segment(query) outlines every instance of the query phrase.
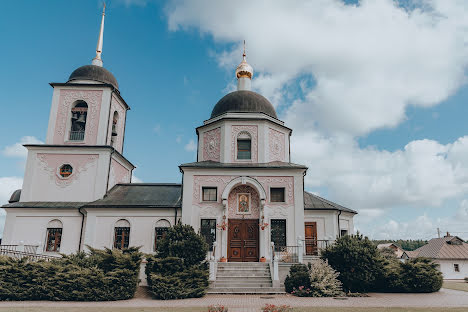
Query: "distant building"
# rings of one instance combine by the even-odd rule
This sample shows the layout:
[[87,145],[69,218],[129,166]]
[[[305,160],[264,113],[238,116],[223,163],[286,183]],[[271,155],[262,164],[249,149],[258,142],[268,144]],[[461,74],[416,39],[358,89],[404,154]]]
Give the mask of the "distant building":
[[448,232],[445,237],[432,239],[425,245],[413,251],[405,251],[403,258],[412,258],[423,257],[433,259],[435,263],[439,263],[439,268],[443,275],[443,279],[463,279],[468,276],[468,244],[466,243],[460,238],[456,236],[451,236]]
[[393,243],[386,243],[384,244],[380,244],[376,247],[379,249],[389,248],[390,249],[394,251],[395,255],[397,258],[401,258],[405,251],[399,246]]

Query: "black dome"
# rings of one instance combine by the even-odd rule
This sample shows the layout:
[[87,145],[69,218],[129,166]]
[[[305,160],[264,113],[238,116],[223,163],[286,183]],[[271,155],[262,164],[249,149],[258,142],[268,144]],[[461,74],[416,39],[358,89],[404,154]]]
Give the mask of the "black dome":
[[68,80],[68,82],[75,80],[91,80],[109,84],[113,85],[114,87],[118,89],[118,84],[116,79],[112,73],[106,69],[102,67],[94,65],[86,65],[80,67],[73,71]]
[[213,109],[211,114],[211,118],[215,117],[228,112],[237,112],[260,113],[264,113],[268,115],[277,119],[277,115],[273,106],[266,98],[259,94],[252,91],[242,90],[232,92],[226,95],[221,99],[218,102]]

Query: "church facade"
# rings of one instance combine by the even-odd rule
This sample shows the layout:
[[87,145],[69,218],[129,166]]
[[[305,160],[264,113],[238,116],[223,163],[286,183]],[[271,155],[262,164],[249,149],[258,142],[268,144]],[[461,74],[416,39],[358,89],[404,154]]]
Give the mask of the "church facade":
[[279,253],[289,247],[302,248],[305,255],[317,255],[320,249],[340,236],[353,232],[353,219],[355,211],[304,191],[304,180],[308,167],[290,162],[292,130],[279,119],[272,104],[263,96],[250,90],[253,70],[244,57],[236,71],[238,90],[226,95],[214,106],[211,116],[196,129],[198,140],[197,161],[180,165],[182,184],[131,183],[133,164],[123,156],[126,119],[130,108],[120,93],[116,78],[104,68],[101,59],[104,18],[103,12],[97,51],[92,63],[76,69],[65,83],[51,83],[53,90],[46,144],[26,145],[28,155],[23,186],[12,195],[9,204],[3,206],[7,213],[2,244],[37,246],[36,252],[45,254],[72,253],[91,247],[124,248],[131,246],[141,246],[144,253],[156,253],[158,243],[169,227],[179,222],[192,225],[196,231],[204,236],[210,247],[209,258],[229,262],[253,262],[271,258],[273,250]]

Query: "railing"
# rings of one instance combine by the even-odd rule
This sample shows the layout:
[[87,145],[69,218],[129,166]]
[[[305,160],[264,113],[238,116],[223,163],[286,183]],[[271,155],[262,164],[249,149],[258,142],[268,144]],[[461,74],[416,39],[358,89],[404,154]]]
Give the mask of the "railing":
[[326,240],[306,239],[302,239],[304,251],[304,255],[309,256],[319,256],[321,253],[321,251],[329,246],[335,242],[331,240]]
[[300,246],[280,246],[282,247],[277,247],[275,253],[274,251],[274,256],[277,260],[278,262],[289,263],[297,263],[299,262],[299,258]]
[[62,257],[58,256],[42,255],[39,254],[20,251],[15,250],[6,248],[5,249],[1,248],[0,249],[0,256],[5,256],[16,259],[20,259],[27,258],[32,261],[40,261],[38,260],[50,261],[54,259],[58,259]]
[[39,245],[0,245],[0,249],[2,250],[9,251],[18,251],[27,253],[36,254],[38,246]]
[[84,140],[85,132],[86,131],[70,131],[69,140],[74,141],[82,141]]

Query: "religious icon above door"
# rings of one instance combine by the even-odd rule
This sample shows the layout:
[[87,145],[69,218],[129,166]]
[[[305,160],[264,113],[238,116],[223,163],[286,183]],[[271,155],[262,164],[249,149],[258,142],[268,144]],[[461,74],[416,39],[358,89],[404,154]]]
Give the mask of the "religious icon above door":
[[237,193],[238,199],[238,206],[237,213],[242,214],[250,214],[250,206],[251,202],[250,198],[250,194],[246,193],[239,193],[238,195]]

